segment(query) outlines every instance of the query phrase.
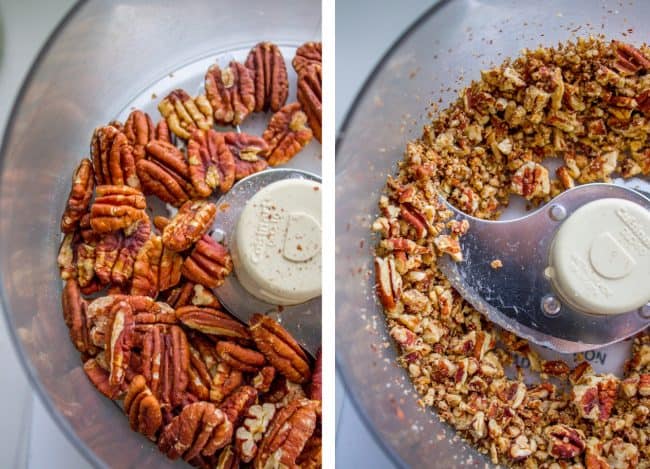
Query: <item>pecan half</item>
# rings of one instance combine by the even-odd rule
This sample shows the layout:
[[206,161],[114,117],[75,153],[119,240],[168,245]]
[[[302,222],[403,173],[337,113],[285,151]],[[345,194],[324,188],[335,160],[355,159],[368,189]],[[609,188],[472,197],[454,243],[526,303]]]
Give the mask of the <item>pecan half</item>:
[[570,427],[562,424],[558,424],[545,428],[545,434],[549,445],[550,453],[557,458],[564,459],[571,459],[583,453],[586,447],[585,437],[582,431]]
[[94,202],[91,207],[90,216],[90,224],[93,230],[98,233],[105,233],[117,231],[123,229],[127,236],[134,232],[138,227],[139,223],[148,218],[145,211],[146,201],[142,193],[138,190],[130,187],[124,186],[101,185],[96,188],[96,197]]
[[100,282],[96,282],[94,266],[95,265],[96,251],[94,242],[88,243],[83,242],[76,246],[75,254],[76,264],[76,277],[82,290],[82,293],[89,294],[89,292],[83,289],[88,287],[93,290],[92,286]]
[[179,137],[186,140],[189,139],[194,131],[199,128],[205,130],[210,129],[214,122],[212,108],[209,101],[203,94],[193,98],[183,90],[175,89],[159,103],[158,108],[161,114],[166,120],[171,131]]
[[151,392],[146,383],[146,379],[141,375],[136,375],[132,380],[124,400],[124,409],[129,418],[131,429],[141,433],[150,439],[155,441],[155,436],[162,424],[162,416],[160,404],[156,398]]
[[196,244],[189,257],[183,262],[182,273],[185,278],[209,288],[215,288],[223,284],[225,279],[233,271],[233,264],[232,259],[227,248],[208,235],[204,235]]
[[192,197],[194,193],[191,181],[189,166],[182,152],[171,143],[158,140],[153,140],[146,145],[148,159],[142,159],[135,166],[144,191],[149,194],[154,194],[162,200],[175,206],[179,206]]
[[132,145],[129,142],[125,134],[112,125],[97,127],[93,134],[91,145],[91,154],[93,161],[96,181],[98,185],[127,185],[136,189],[140,188],[140,184],[136,171]]
[[167,122],[163,117],[156,125],[155,130],[155,137],[154,139],[168,143],[172,143],[172,135]]
[[128,367],[133,342],[134,324],[133,309],[127,301],[120,301],[114,305],[111,313],[112,319],[109,329],[111,333],[105,338],[109,340],[105,343],[107,361],[109,365],[109,384],[113,386],[120,386],[124,380],[125,374]]
[[235,369],[244,372],[255,373],[266,364],[266,360],[264,355],[252,349],[241,346],[233,342],[227,341],[219,341],[216,346],[217,354],[221,360]]
[[312,379],[309,390],[309,397],[311,400],[322,401],[322,351],[319,347],[316,357],[315,367],[312,375]]
[[321,143],[322,131],[322,73],[320,64],[316,64],[305,67],[299,75],[298,82],[297,99],[307,117],[308,123],[316,139]]
[[269,42],[263,42],[256,45],[250,52],[245,63],[246,67],[251,71],[254,79],[255,87],[255,111],[258,112],[270,110],[277,111],[284,105],[287,99],[289,86],[286,67],[284,59],[278,46]]
[[121,392],[120,387],[111,385],[109,382],[109,373],[99,365],[97,359],[92,358],[84,362],[83,368],[88,378],[91,382],[102,394],[111,399],[117,399]]
[[151,118],[147,113],[140,110],[134,110],[129,115],[124,125],[123,131],[133,149],[133,156],[135,163],[146,157],[146,145],[151,141],[156,139],[156,129]]
[[110,283],[113,266],[118,258],[124,235],[118,231],[117,232],[105,233],[98,241],[95,247],[95,254],[94,271],[102,284],[106,284]]
[[250,386],[245,385],[240,387],[233,393],[221,404],[220,408],[226,415],[233,426],[233,428],[237,428],[242,422],[249,408],[256,402],[258,393],[256,389]]
[[267,403],[259,405],[260,404],[253,405],[249,408],[244,417],[243,422],[235,431],[235,446],[241,458],[242,462],[247,463],[251,462],[256,456],[258,448],[258,444],[267,430],[268,427],[276,412],[276,407],[272,404]]
[[147,241],[139,252],[136,259],[133,271],[133,278],[131,290],[132,295],[148,296],[153,298],[157,297],[159,291],[164,291],[178,284],[180,280],[181,270],[183,259],[179,254],[170,250],[163,246],[161,237],[157,236],[153,236]]
[[61,279],[65,281],[72,278],[76,278],[77,271],[76,266],[76,250],[79,242],[79,238],[76,234],[70,233],[65,235],[61,243],[57,257],[57,262],[60,272]]
[[259,393],[266,393],[270,390],[273,383],[276,375],[276,369],[272,366],[264,366],[253,378],[251,382],[254,388],[258,390]]
[[211,227],[216,215],[217,208],[215,204],[207,201],[188,201],[182,205],[170,222],[164,229],[162,235],[162,242],[168,249],[178,252],[183,251],[189,248],[196,242],[203,237]]
[[229,132],[224,134],[225,143],[233,157],[235,165],[235,180],[239,180],[250,175],[268,168],[267,157],[269,152],[269,148],[265,140],[259,137],[253,135],[242,133]]
[[134,232],[129,236],[124,237],[122,241],[120,250],[111,270],[111,281],[115,284],[120,285],[124,285],[132,278],[135,263],[138,254],[150,236],[151,230],[151,226],[148,220],[143,220],[138,225]]
[[291,381],[299,383],[305,383],[310,379],[311,373],[307,356],[298,343],[282,326],[268,316],[264,316],[260,314],[256,314],[251,318],[250,325],[250,331],[257,347],[264,355],[271,365],[275,367],[277,371],[285,376]]
[[255,85],[253,75],[249,69],[244,65],[235,61],[231,61],[228,67],[222,69],[216,64],[211,66],[208,70],[205,77],[205,85],[206,95],[213,109],[215,121],[219,124],[224,125],[231,124],[235,126],[241,124],[244,120],[255,108]]
[[375,270],[376,292],[382,304],[387,311],[391,311],[395,309],[401,296],[402,286],[402,280],[396,269],[395,262],[393,256],[388,256],[387,258],[375,257]]
[[317,469],[322,467],[322,438],[319,436],[312,436],[307,442],[302,452],[296,461],[301,469]]
[[295,467],[297,458],[302,452],[306,443],[315,431],[319,406],[317,402],[304,399],[296,399],[277,412],[270,425],[261,443],[253,466],[258,469],[269,467]]
[[311,130],[307,125],[307,116],[301,109],[300,103],[297,102],[286,105],[272,116],[267,128],[264,132],[263,137],[270,147],[270,155],[267,161],[272,166],[283,164],[290,160],[311,141],[313,135]]
[[215,373],[213,377],[212,384],[210,391],[210,400],[217,403],[221,402],[243,383],[243,377],[242,372],[233,368],[224,362],[220,362],[216,367]]
[[222,193],[228,191],[234,185],[236,168],[234,156],[227,146],[223,134],[211,129],[207,131],[198,130],[194,133],[188,143],[187,150],[190,177],[197,194],[202,197],[208,197],[217,187]]
[[87,213],[93,193],[95,185],[94,174],[90,159],[84,158],[74,172],[72,178],[72,185],[61,220],[60,228],[63,233],[71,233],[77,228],[82,217]]
[[96,354],[97,350],[90,341],[88,334],[88,329],[86,319],[87,302],[81,296],[79,285],[75,279],[70,279],[66,281],[62,294],[62,308],[65,322],[69,329],[71,339],[76,348],[82,353],[86,353],[92,355]]
[[211,335],[244,339],[249,339],[250,335],[246,327],[228,314],[216,309],[205,307],[194,306],[190,305],[181,307],[175,310],[176,317],[186,326],[199,331],[205,334]]
[[292,61],[293,67],[297,74],[300,74],[305,67],[315,64],[322,65],[322,46],[321,42],[306,42],[298,48]]

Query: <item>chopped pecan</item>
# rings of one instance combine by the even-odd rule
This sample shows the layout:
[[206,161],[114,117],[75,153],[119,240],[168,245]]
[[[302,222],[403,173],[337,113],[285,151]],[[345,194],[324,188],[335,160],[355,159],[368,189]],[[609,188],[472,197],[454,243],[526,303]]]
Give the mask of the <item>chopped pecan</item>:
[[293,67],[297,74],[300,74],[305,67],[315,64],[322,65],[322,46],[321,42],[307,42],[299,46],[292,61]]
[[246,327],[228,314],[216,309],[198,306],[188,305],[176,309],[176,316],[185,326],[199,331],[205,334],[243,339],[249,339],[250,335]]
[[305,67],[299,75],[298,82],[297,99],[305,113],[310,127],[316,139],[321,143],[322,123],[322,77],[320,64],[316,64]]
[[571,459],[583,453],[586,447],[585,438],[584,433],[580,430],[575,429],[563,424],[557,424],[546,428],[545,433],[549,446],[549,452],[557,458],[564,459]]
[[280,50],[277,45],[267,42],[263,42],[256,45],[250,52],[245,63],[246,67],[251,71],[254,79],[255,95],[255,111],[258,112],[270,110],[277,111],[284,105],[287,99],[289,86],[287,72],[285,62]]
[[610,416],[616,399],[618,388],[618,381],[614,376],[610,375],[600,376],[592,375],[586,377],[579,385],[575,385],[572,389],[572,400],[582,418],[592,420],[597,420],[606,421]]
[[639,448],[634,444],[626,442],[621,437],[616,437],[603,444],[603,451],[607,458],[607,462],[612,469],[633,469],[638,467],[639,461]]
[[133,110],[129,115],[125,122],[123,131],[133,149],[133,156],[135,163],[146,157],[146,145],[151,141],[156,139],[156,129],[151,118],[147,113],[140,110]]
[[620,72],[625,75],[632,75],[640,71],[645,71],[650,69],[650,60],[643,55],[637,48],[629,44],[617,41],[612,41],[616,49],[616,59],[613,66]]
[[161,236],[153,236],[147,241],[139,252],[137,256],[133,270],[133,279],[131,289],[131,294],[135,295],[148,296],[154,298],[158,295],[158,292],[166,290],[174,286],[179,283],[181,274],[182,258],[177,252],[174,252],[163,246]]
[[302,452],[306,443],[312,435],[316,427],[317,416],[320,411],[319,403],[305,399],[296,399],[276,413],[260,445],[254,464],[254,468],[277,467],[283,466],[294,467],[298,457]]
[[249,407],[244,417],[243,422],[235,431],[235,445],[238,453],[244,463],[249,463],[254,459],[257,453],[258,444],[262,438],[275,414],[276,410],[275,405],[269,403],[253,405]]
[[90,223],[93,230],[98,233],[105,233],[117,231],[123,229],[127,236],[133,233],[138,227],[139,223],[148,218],[145,211],[146,201],[143,195],[139,190],[125,186],[99,185],[96,190],[96,197],[94,202],[91,207],[90,216]]
[[243,376],[241,371],[235,369],[224,362],[220,362],[216,367],[215,373],[213,377],[212,384],[210,391],[210,400],[216,403],[220,403],[221,402],[243,383]]
[[461,262],[463,259],[463,255],[459,240],[457,236],[449,235],[438,235],[434,240],[434,244],[441,254],[447,254],[456,262]]
[[568,365],[564,361],[560,360],[554,360],[548,361],[546,360],[542,362],[542,372],[554,376],[565,377],[569,375],[570,369]]
[[145,378],[141,375],[136,375],[131,382],[128,391],[124,400],[124,409],[129,418],[130,425],[132,430],[140,432],[148,438],[155,441],[155,436],[162,424],[162,416],[160,404],[147,386]]
[[260,314],[256,314],[251,318],[250,325],[250,331],[257,347],[264,355],[271,365],[275,367],[277,371],[296,383],[305,383],[310,379],[311,375],[309,363],[307,356],[298,343],[282,326],[271,318]]
[[175,206],[179,206],[193,196],[194,192],[190,176],[190,168],[182,152],[171,143],[159,140],[155,140],[148,143],[145,147],[149,158],[140,160],[135,166],[144,191],[149,194],[154,194],[162,200]]
[[550,192],[550,184],[548,170],[542,165],[532,162],[528,162],[523,165],[513,174],[511,190],[513,193],[521,195],[529,200],[536,197],[542,197],[547,196]]
[[216,215],[217,208],[215,204],[205,201],[186,201],[180,208],[169,224],[164,229],[162,235],[162,241],[165,247],[173,251],[178,252],[186,250],[205,235],[211,227]]
[[84,158],[74,172],[72,178],[72,185],[61,220],[61,231],[64,233],[71,233],[77,228],[82,217],[87,213],[93,193],[95,185],[94,174],[90,159]]
[[210,129],[214,122],[212,108],[209,101],[203,94],[193,98],[183,90],[177,88],[159,103],[158,108],[161,114],[166,120],[172,132],[179,137],[186,140],[190,138],[193,132],[198,128],[205,130]]
[[322,401],[322,351],[320,347],[316,355],[316,360],[309,391],[309,399],[317,401]]
[[113,126],[109,125],[96,128],[93,135],[91,145],[91,153],[93,161],[95,178],[98,185],[112,185],[117,186],[126,185],[138,189],[140,188],[140,183],[136,171],[132,145],[129,142],[125,134]]
[[236,169],[234,156],[226,144],[223,134],[211,129],[207,131],[198,130],[194,133],[188,143],[187,150],[190,177],[194,188],[197,194],[202,197],[208,197],[217,187],[222,193],[228,191],[234,185]]
[[263,135],[264,140],[268,143],[270,150],[270,155],[267,161],[272,166],[283,164],[289,161],[311,141],[313,135],[311,130],[307,125],[307,116],[302,110],[300,104],[296,102],[286,105],[275,113],[272,117]]
[[401,296],[402,284],[402,280],[395,267],[395,262],[393,256],[386,257],[388,258],[375,257],[375,270],[376,292],[382,304],[387,311],[391,311],[395,309]]
[[268,168],[267,157],[269,152],[269,148],[265,140],[259,137],[253,135],[242,133],[229,132],[224,135],[225,142],[229,150],[233,157],[235,165],[235,180],[239,180],[250,175]]
[[97,351],[93,344],[89,341],[88,330],[86,319],[87,302],[82,298],[78,283],[75,279],[70,279],[66,281],[62,294],[62,307],[65,322],[69,329],[71,339],[77,350],[83,353],[94,355]]
[[235,126],[241,124],[244,120],[255,108],[255,86],[253,74],[246,66],[235,61],[231,61],[228,67],[222,69],[216,64],[211,66],[208,70],[205,77],[205,86],[206,94],[214,112],[215,121],[219,124],[224,125],[231,124]]
[[219,341],[216,346],[217,354],[221,360],[235,369],[244,372],[255,373],[265,365],[266,360],[264,355],[252,349],[241,346],[233,342],[227,341]]
[[241,386],[233,393],[221,404],[220,408],[226,415],[229,420],[232,424],[233,428],[237,428],[242,422],[249,408],[256,403],[258,393],[256,389],[250,386]]
[[233,270],[233,266],[232,259],[226,247],[216,241],[208,235],[204,235],[196,244],[190,255],[184,260],[182,268],[182,273],[184,277],[191,281],[209,288],[216,288],[223,284],[224,280]]

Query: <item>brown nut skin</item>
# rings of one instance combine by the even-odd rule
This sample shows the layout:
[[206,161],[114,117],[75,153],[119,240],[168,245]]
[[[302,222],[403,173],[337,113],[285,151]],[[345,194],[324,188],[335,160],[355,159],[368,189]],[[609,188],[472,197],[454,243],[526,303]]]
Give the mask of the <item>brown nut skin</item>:
[[243,384],[243,376],[242,372],[233,368],[224,362],[221,362],[217,364],[210,391],[210,400],[216,403],[220,403],[240,386]]
[[210,290],[199,284],[196,284],[192,282],[184,282],[181,286],[170,290],[166,296],[165,300],[171,307],[178,308],[190,305],[202,307],[207,307],[215,309],[221,309],[221,305],[214,293]]
[[197,194],[202,197],[208,197],[217,188],[223,193],[231,189],[235,181],[235,158],[226,145],[223,134],[211,129],[207,131],[197,130],[188,142],[187,151],[191,180]]
[[201,332],[205,334],[224,337],[230,337],[240,339],[250,339],[250,335],[247,328],[241,323],[226,313],[212,308],[189,305],[177,308],[175,312],[176,316],[181,323],[190,328]]
[[213,239],[209,235],[204,235],[196,244],[189,257],[184,260],[182,268],[182,273],[185,278],[208,288],[216,288],[223,284],[226,277],[231,274],[233,267],[232,259],[227,248]]
[[260,314],[255,314],[250,321],[250,332],[257,347],[264,355],[271,365],[275,367],[277,371],[291,381],[302,384],[310,380],[311,374],[308,357],[294,338],[278,323],[271,318]]
[[94,167],[97,185],[116,185],[114,186],[126,185],[138,189],[140,188],[140,182],[136,172],[133,148],[126,136],[121,130],[111,125],[96,128],[93,134],[90,149]]
[[93,355],[97,354],[97,348],[89,341],[86,314],[88,304],[81,296],[81,292],[78,283],[75,279],[70,279],[66,281],[62,294],[62,308],[65,322],[69,329],[70,337],[72,342],[79,351],[84,354]]
[[311,130],[307,125],[307,115],[302,111],[300,103],[297,102],[286,105],[272,116],[267,128],[264,132],[263,137],[269,146],[270,150],[270,154],[268,160],[269,165],[274,166],[286,163],[290,160],[311,141],[313,134]]
[[240,387],[233,393],[221,404],[220,408],[224,413],[232,424],[233,428],[237,428],[242,422],[245,415],[250,407],[256,403],[258,393],[256,389],[250,386],[245,385]]
[[84,363],[83,368],[88,378],[91,382],[102,394],[111,399],[117,399],[122,392],[119,386],[114,386],[109,383],[109,372],[102,368],[94,357]]
[[253,135],[242,133],[229,132],[224,134],[225,143],[233,157],[235,165],[235,180],[239,180],[269,167],[266,159],[269,153],[269,147],[265,140],[259,137]]
[[167,123],[166,119],[162,119],[156,124],[155,131],[155,137],[154,139],[168,143],[172,143],[172,134]]
[[135,163],[146,157],[146,145],[151,141],[156,139],[156,129],[151,118],[147,113],[140,110],[133,110],[127,118],[124,125],[123,132],[133,149],[133,156]]
[[316,360],[314,370],[312,376],[312,380],[309,389],[309,397],[311,400],[322,401],[322,350],[319,348],[316,355]]
[[267,393],[270,389],[276,375],[276,369],[272,366],[264,366],[252,379],[251,383],[256,390],[260,393]]
[[96,189],[96,195],[95,200],[91,207],[90,216],[90,224],[93,230],[98,233],[104,233],[113,232],[123,229],[127,237],[138,227],[138,223],[148,218],[145,211],[146,201],[143,195],[139,190],[126,186],[99,185]]
[[141,433],[154,442],[157,433],[162,424],[162,414],[159,401],[153,395],[147,385],[145,378],[141,375],[136,375],[131,381],[130,385],[124,400],[124,409],[129,419],[131,429]]
[[180,282],[181,268],[183,260],[181,256],[177,253],[165,248],[162,243],[161,237],[157,236],[153,236],[147,241],[139,252],[135,262],[131,292],[132,295],[140,295],[155,298],[159,292],[173,287]]
[[211,66],[205,74],[205,85],[206,95],[213,109],[215,121],[221,125],[240,125],[255,108],[255,86],[253,74],[242,64],[232,60],[228,67],[222,69],[216,64]]
[[314,64],[322,65],[322,42],[306,42],[298,48],[292,61],[293,68],[299,76],[304,68]]
[[188,249],[196,242],[204,236],[211,227],[216,215],[217,208],[215,204],[207,201],[188,201],[182,205],[170,222],[164,229],[162,235],[162,241],[165,247],[173,251],[178,252],[184,251]]
[[106,338],[105,348],[107,361],[109,365],[109,384],[113,386],[119,386],[123,383],[130,360],[131,351],[133,344],[134,329],[135,323],[132,306],[126,301],[118,301],[113,307],[111,313],[112,318],[109,330],[109,334]]
[[193,98],[187,94],[184,90],[178,89],[173,91],[159,103],[158,108],[161,114],[166,120],[171,131],[179,137],[185,140],[189,139],[195,130],[200,129],[207,130],[211,128],[214,122],[212,108],[207,98],[203,95]]
[[94,173],[90,159],[84,158],[74,172],[72,178],[72,185],[61,221],[60,228],[63,233],[72,233],[79,225],[80,220],[88,211],[95,186]]
[[316,64],[305,67],[300,74],[298,80],[298,84],[297,99],[307,117],[308,123],[315,137],[320,143],[322,138],[322,74],[320,64]]
[[255,373],[267,363],[264,355],[252,349],[241,346],[233,342],[227,341],[219,341],[216,346],[217,353],[220,359],[235,369],[249,373]]
[[140,222],[134,232],[129,236],[125,237],[122,241],[121,248],[111,270],[111,280],[114,285],[125,286],[128,281],[132,278],[134,266],[138,254],[150,236],[151,230],[151,226],[148,219]]
[[175,206],[179,206],[194,196],[194,190],[191,181],[189,166],[183,153],[171,143],[160,140],[153,140],[146,145],[147,159],[140,160],[135,166],[145,193],[155,195],[162,200]]
[[287,99],[289,86],[287,72],[285,62],[280,50],[277,45],[267,42],[263,42],[256,45],[250,52],[245,63],[246,67],[252,72],[255,84],[255,112],[261,112],[269,110],[278,111],[285,103]]

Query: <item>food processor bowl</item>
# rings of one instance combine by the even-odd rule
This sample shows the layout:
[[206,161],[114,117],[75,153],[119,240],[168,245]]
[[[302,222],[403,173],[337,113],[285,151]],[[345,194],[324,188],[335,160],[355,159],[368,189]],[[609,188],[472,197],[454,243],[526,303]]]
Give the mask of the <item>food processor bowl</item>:
[[[3,142],[0,173],[0,294],[6,319],[20,357],[34,387],[61,429],[95,467],[165,467],[176,465],[164,457],[152,443],[131,430],[122,409],[98,393],[80,368],[81,360],[70,340],[60,307],[61,282],[56,262],[60,239],[59,222],[70,187],[71,174],[81,158],[88,156],[90,138],[94,128],[124,114],[126,106],[152,86],[185,66],[228,51],[247,50],[259,41],[269,40],[285,47],[295,47],[308,40],[319,40],[321,25],[321,3],[317,0],[285,0],[271,3],[263,0],[251,0],[246,2],[206,1],[179,2],[167,1],[124,0],[81,2],[72,9],[50,38],[31,69],[12,110]],[[151,96],[153,109],[161,97]],[[198,89],[201,79],[193,82]]]
[[650,13],[650,2],[582,1],[523,2],[515,0],[456,0],[439,2],[413,24],[392,47],[371,73],[342,125],[337,143],[336,190],[337,225],[336,230],[336,335],[337,367],[349,392],[369,430],[398,466],[450,468],[489,464],[489,460],[455,435],[454,429],[440,421],[433,409],[421,407],[406,372],[396,364],[396,352],[385,328],[384,316],[374,294],[373,250],[376,240],[371,234],[370,224],[378,214],[377,204],[388,175],[395,173],[408,141],[419,137],[433,103],[442,107],[456,99],[459,90],[480,76],[480,70],[499,64],[507,57],[516,57],[522,48],[534,48],[541,44],[548,46],[580,36],[599,34],[637,44],[647,40],[646,26]]

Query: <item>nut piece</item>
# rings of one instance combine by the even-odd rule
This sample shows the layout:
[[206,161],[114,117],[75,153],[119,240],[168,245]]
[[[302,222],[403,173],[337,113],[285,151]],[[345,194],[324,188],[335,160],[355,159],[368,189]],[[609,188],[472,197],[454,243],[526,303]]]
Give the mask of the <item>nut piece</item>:
[[263,137],[270,147],[270,155],[267,161],[272,166],[283,164],[289,161],[311,141],[313,135],[311,130],[307,125],[307,116],[301,109],[300,103],[297,102],[286,105],[272,116],[267,128],[264,132]]
[[124,401],[124,409],[129,418],[130,425],[132,430],[140,432],[148,438],[155,441],[155,437],[158,430],[162,424],[162,415],[159,401],[152,394],[146,383],[145,378],[141,375],[136,375],[132,380]]
[[109,373],[99,365],[99,362],[94,357],[84,362],[83,368],[88,378],[91,382],[102,394],[111,399],[117,399],[121,392],[120,388],[109,383]]
[[139,189],[140,183],[136,171],[132,145],[129,142],[125,134],[112,125],[97,127],[93,134],[91,145],[91,154],[93,161],[96,181],[98,185],[116,185],[114,186],[126,185]]
[[66,281],[62,294],[62,308],[65,322],[69,329],[71,339],[76,348],[82,353],[87,353],[94,356],[98,351],[89,340],[86,318],[87,302],[82,298],[78,283],[75,279],[70,279]]
[[542,165],[532,162],[527,162],[520,167],[515,173],[512,179],[511,191],[524,197],[529,200],[538,197],[544,197],[550,194],[550,184],[548,170]]
[[215,204],[207,201],[188,201],[183,204],[167,226],[164,229],[162,235],[162,241],[165,247],[173,251],[178,252],[189,249],[192,245],[204,236],[211,227],[216,215],[217,208]]
[[261,405],[257,404],[250,407],[246,413],[242,424],[235,432],[235,444],[237,451],[241,458],[242,462],[247,463],[251,462],[256,456],[258,448],[258,443],[260,442],[276,412],[276,406],[273,404],[266,403]]
[[580,430],[575,429],[563,424],[558,424],[545,428],[545,434],[548,442],[550,454],[561,459],[571,459],[583,453],[586,446],[584,433]]
[[195,98],[190,97],[184,90],[176,89],[159,103],[158,108],[161,114],[166,120],[172,132],[179,137],[186,140],[190,138],[193,132],[199,129],[207,130],[211,128],[214,122],[212,108],[209,101],[204,95],[200,95]]
[[196,193],[201,197],[208,197],[217,188],[223,193],[228,191],[234,185],[236,168],[234,156],[226,145],[223,134],[211,129],[207,131],[198,130],[194,133],[188,143],[187,150],[190,177]]
[[205,77],[205,88],[207,97],[214,111],[214,117],[216,122],[221,125],[231,124],[235,126],[241,124],[244,120],[255,108],[255,85],[253,75],[244,65],[232,60],[227,68],[222,69],[216,64],[211,66],[208,70]]
[[244,382],[242,372],[233,368],[224,362],[220,362],[216,367],[215,374],[213,377],[212,384],[210,391],[210,400],[216,403],[220,403]]
[[387,311],[392,311],[396,308],[402,292],[402,279],[396,269],[394,258],[392,255],[386,258],[378,257],[375,258],[375,270],[376,292],[382,304]]
[[322,467],[322,439],[320,436],[316,436],[318,429],[307,442],[302,452],[296,461],[301,469],[317,469]]
[[212,291],[206,288],[201,285],[197,285],[192,282],[184,282],[181,287],[175,288],[169,291],[165,300],[171,307],[178,308],[189,305],[200,306],[204,306],[217,309],[221,309],[221,305]]
[[595,375],[589,375],[572,388],[571,397],[573,402],[582,418],[590,420],[596,420],[605,421],[610,417],[616,398],[618,390],[618,379],[612,375],[597,376]]
[[269,153],[269,148],[265,140],[259,137],[253,135],[242,133],[229,132],[224,135],[225,142],[229,150],[233,157],[235,165],[235,180],[239,180],[250,175],[266,169],[268,164],[266,159]]
[[138,227],[139,223],[148,218],[145,211],[146,201],[143,195],[139,190],[125,186],[102,185],[97,187],[95,201],[91,207],[90,216],[90,224],[93,230],[98,233],[104,233],[113,232],[123,229],[127,236],[133,233]]
[[241,346],[229,341],[219,341],[216,346],[216,350],[218,355],[221,360],[233,368],[243,372],[254,373],[264,366],[266,362],[264,355],[252,349]]
[[616,49],[616,60],[614,64],[615,68],[624,75],[633,75],[640,71],[645,71],[650,69],[650,60],[643,55],[638,49],[629,44],[616,41],[612,41],[612,42]]
[[308,42],[303,44],[298,48],[292,61],[293,68],[299,76],[305,67],[315,64],[321,65],[322,61],[322,46],[321,42]]
[[309,390],[309,399],[317,401],[322,401],[322,350],[319,348],[316,355],[316,361]]
[[182,152],[171,143],[158,140],[153,140],[146,145],[148,159],[141,159],[135,166],[144,191],[149,194],[154,194],[162,200],[175,206],[179,206],[194,195],[190,174],[190,169]]
[[250,335],[246,327],[228,314],[216,309],[197,306],[190,305],[181,307],[175,310],[176,316],[185,326],[199,331],[205,334],[225,337],[229,337],[241,339],[249,339]]
[[260,445],[254,464],[255,469],[261,469],[269,467],[295,467],[297,458],[302,452],[306,443],[312,435],[316,427],[317,416],[320,411],[319,403],[305,399],[296,399],[277,412],[270,425]]
[[316,139],[321,143],[322,123],[322,73],[320,64],[316,64],[305,67],[299,75],[298,82],[297,99],[307,117],[309,125]]
[[256,389],[250,386],[241,386],[224,401],[220,408],[224,413],[232,424],[233,428],[237,428],[242,422],[249,408],[256,402],[258,393]]
[[196,244],[190,256],[185,259],[182,269],[183,276],[189,280],[195,282],[208,288],[216,288],[223,284],[225,279],[233,271],[233,264],[232,259],[226,247],[216,241],[208,235],[204,235]]
[[140,110],[133,110],[129,115],[124,125],[123,131],[133,149],[133,156],[135,163],[146,157],[146,145],[151,141],[156,139],[156,129],[150,116],[146,113]]
[[157,236],[153,236],[147,241],[139,252],[134,266],[133,279],[131,290],[132,295],[148,296],[153,298],[157,297],[159,291],[164,291],[178,284],[180,280],[183,259],[178,253],[174,252],[163,246],[161,237]]
[[87,213],[93,193],[95,185],[94,174],[90,159],[84,158],[74,172],[72,178],[72,185],[61,221],[61,231],[64,233],[71,233],[79,226],[79,222],[83,216]]
[[265,366],[254,376],[251,382],[254,388],[258,390],[259,393],[265,393],[269,392],[274,381],[276,374],[276,369],[272,366]]
[[311,373],[309,363],[307,356],[295,339],[279,324],[270,317],[259,314],[254,314],[250,321],[250,331],[257,347],[264,355],[271,365],[275,367],[277,371],[291,381],[302,384],[308,381],[311,377]]
[[267,42],[263,42],[256,45],[250,52],[245,63],[246,67],[251,71],[254,79],[255,89],[255,111],[260,112],[269,110],[278,111],[285,103],[287,99],[289,86],[285,62],[280,50],[277,45]]

